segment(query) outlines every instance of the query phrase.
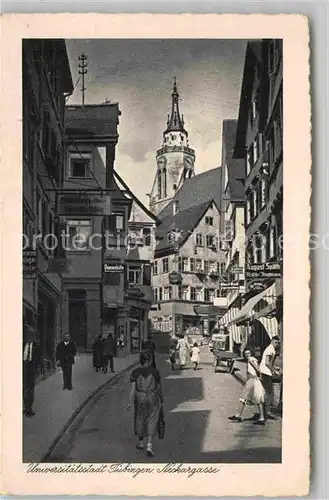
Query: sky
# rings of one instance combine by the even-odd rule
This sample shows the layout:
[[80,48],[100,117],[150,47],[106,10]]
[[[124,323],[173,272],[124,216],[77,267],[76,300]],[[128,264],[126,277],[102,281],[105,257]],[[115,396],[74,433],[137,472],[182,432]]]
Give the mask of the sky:
[[[119,139],[116,151],[115,169],[144,204],[148,206],[148,194],[151,190],[156,170],[156,150],[161,148],[163,133],[166,127],[167,116],[171,108],[171,96],[174,76],[176,77],[180,99],[180,111],[184,114],[185,127],[188,132],[190,145],[196,151],[195,174],[220,166],[221,160],[221,143],[222,121],[238,117],[238,111],[246,46],[247,40],[229,39],[225,40],[217,39],[164,39],[103,39],[83,40],[66,40],[72,76],[75,85],[78,79],[78,56],[84,52],[88,58],[88,72],[85,78],[85,104],[97,104],[105,101],[118,102],[121,112],[119,128]],[[68,101],[68,105],[81,104],[81,80]]]

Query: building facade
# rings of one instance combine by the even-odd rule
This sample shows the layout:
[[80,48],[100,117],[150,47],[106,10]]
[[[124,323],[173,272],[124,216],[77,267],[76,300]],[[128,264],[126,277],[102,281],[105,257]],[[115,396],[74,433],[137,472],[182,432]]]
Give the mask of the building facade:
[[158,214],[163,210],[174,197],[176,193],[187,179],[191,178],[194,174],[195,152],[189,145],[188,133],[185,128],[184,119],[179,110],[179,95],[175,78],[172,95],[172,104],[171,113],[168,117],[166,130],[164,131],[162,147],[157,151],[156,156],[157,167],[154,182],[151,191],[149,204],[151,212]]
[[31,40],[23,40],[23,227],[24,239],[23,262],[23,323],[30,326],[36,333],[37,340],[40,345],[43,363],[43,370],[45,374],[53,370],[55,363],[54,354],[56,344],[61,335],[62,297],[62,283],[60,273],[51,267],[52,260],[58,249],[52,240],[56,230],[56,192],[62,186],[64,157],[64,130],[65,98],[73,92],[73,87],[65,43],[63,40]]
[[225,269],[224,255],[220,247],[220,234],[221,216],[219,208],[220,188],[220,167],[195,176],[186,181],[172,200],[159,215],[160,223],[156,232],[156,246],[152,268],[153,308],[150,313],[153,332],[167,332],[209,335],[216,324],[216,314],[218,313],[213,306],[214,298],[220,295],[219,284]]
[[263,40],[248,43],[244,70],[235,150],[234,155],[245,161],[245,203],[246,253],[246,294],[244,298],[245,303],[234,321],[237,323],[247,318],[246,322],[249,326],[250,341],[262,351],[268,342],[268,338],[278,333],[282,335],[282,289],[283,237],[283,114],[282,87],[283,83],[282,64],[282,40]]

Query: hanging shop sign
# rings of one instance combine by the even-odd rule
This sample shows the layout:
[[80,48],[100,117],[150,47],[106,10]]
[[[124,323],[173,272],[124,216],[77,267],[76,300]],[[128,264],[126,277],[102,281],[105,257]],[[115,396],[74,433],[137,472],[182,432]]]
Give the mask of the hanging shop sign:
[[260,281],[253,281],[249,283],[247,287],[249,291],[261,292],[262,291],[266,288],[266,284],[264,282]]
[[57,204],[57,215],[69,216],[74,215],[95,215],[93,216],[111,215],[111,199],[109,195],[101,192],[79,191],[71,192],[71,191],[58,193]]
[[124,266],[119,264],[112,264],[104,263],[104,273],[112,273],[123,272],[124,270]]
[[169,283],[173,285],[178,285],[182,283],[182,276],[179,272],[175,271],[172,271],[169,275]]
[[23,253],[23,277],[26,278],[33,278],[36,276],[37,270],[37,261],[36,250],[24,250]]
[[246,269],[245,276],[247,280],[250,279],[257,278],[255,279],[263,278],[265,279],[274,278],[274,279],[282,277],[282,269],[280,263],[266,263],[262,264],[257,264],[251,265]]

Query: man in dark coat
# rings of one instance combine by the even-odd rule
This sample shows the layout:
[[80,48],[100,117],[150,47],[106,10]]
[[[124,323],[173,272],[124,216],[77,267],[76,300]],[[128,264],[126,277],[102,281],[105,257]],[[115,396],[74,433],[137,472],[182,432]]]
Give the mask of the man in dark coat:
[[36,415],[32,408],[33,407],[35,387],[35,383],[38,372],[40,368],[41,358],[40,347],[35,341],[35,335],[33,329],[29,326],[25,326],[24,329],[23,356],[23,389],[24,411],[25,416],[30,417]]
[[64,335],[64,341],[58,344],[56,351],[56,360],[58,365],[62,368],[63,376],[63,389],[72,390],[72,367],[75,362],[76,348],[74,344],[70,339],[70,335],[66,333]]
[[103,358],[104,354],[103,353],[105,340],[103,339],[101,334],[100,334],[95,341],[93,345],[93,365],[97,373],[103,366]]
[[117,348],[115,340],[113,338],[112,334],[109,334],[107,339],[104,341],[103,352],[103,372],[107,374],[108,368],[108,364],[110,361],[110,368],[112,373],[114,373],[114,356],[116,356],[116,350]]

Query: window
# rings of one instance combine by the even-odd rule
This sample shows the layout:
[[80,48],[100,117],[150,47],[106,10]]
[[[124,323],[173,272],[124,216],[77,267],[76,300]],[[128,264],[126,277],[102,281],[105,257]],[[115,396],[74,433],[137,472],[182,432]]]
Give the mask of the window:
[[187,286],[183,286],[182,289],[182,296],[183,300],[187,300],[189,299],[188,295],[189,289]]
[[90,177],[91,161],[91,157],[92,157],[91,153],[69,153],[69,176],[75,178],[85,178]]
[[158,302],[159,301],[159,297],[158,288],[154,288],[153,291],[153,300],[154,302]]
[[209,272],[209,261],[205,260],[204,263],[204,270],[205,274],[207,274],[208,276]]
[[247,197],[246,200],[246,224],[249,225],[251,220],[250,211],[251,213],[251,203],[249,197]]
[[214,221],[213,217],[207,216],[205,218],[205,224],[209,226],[213,226],[213,219]]
[[219,272],[221,276],[225,274],[226,270],[226,263],[224,262],[220,262],[218,263],[219,265]]
[[156,259],[153,263],[153,275],[157,275],[158,273],[158,262]]
[[143,231],[143,242],[144,246],[151,246],[151,228],[143,228],[142,233]]
[[162,177],[161,179],[162,175],[160,170],[159,169],[157,176],[158,176],[157,180],[158,184],[158,198],[161,199],[162,197]]
[[129,265],[128,270],[128,283],[131,284],[135,285],[142,284],[142,270],[140,266],[135,266]]
[[178,299],[182,299],[183,294],[182,287],[183,289],[182,285],[178,285]]
[[210,302],[210,296],[209,289],[205,288],[204,291],[204,301],[206,302]]
[[202,265],[202,260],[200,259],[196,259],[196,271],[198,272],[203,270]]
[[269,257],[272,258],[276,257],[277,241],[277,236],[276,227],[272,227],[270,228],[269,243]]
[[217,262],[215,261],[209,261],[209,272],[212,274],[216,274],[217,272]]
[[112,233],[115,232],[123,232],[125,229],[125,217],[123,212],[114,212],[109,218],[109,228]]
[[181,271],[183,270],[183,261],[181,256],[179,256],[178,259],[178,270]]
[[172,288],[170,285],[169,287],[165,287],[164,290],[164,300],[171,300],[172,298]]
[[251,150],[250,148],[247,152],[246,163],[246,165],[247,177],[250,173],[251,169],[253,165],[253,159]]
[[196,245],[199,246],[203,246],[203,235],[201,233],[197,233],[196,236]]
[[163,299],[163,290],[161,286],[159,289],[159,301],[162,301]]
[[190,300],[192,301],[196,301],[196,289],[195,287],[191,287],[190,290]]
[[190,258],[190,270],[191,272],[195,272],[195,258]]
[[125,230],[124,229],[124,215],[122,214],[115,214],[115,222],[116,230],[121,231]]
[[203,289],[199,287],[197,287],[196,290],[196,297],[197,301],[202,302],[203,300]]
[[208,235],[210,234],[206,235],[206,245],[208,248],[212,248],[214,245],[214,235]]
[[89,245],[89,239],[91,235],[91,220],[70,219],[67,223],[67,233],[68,237],[67,245],[68,249],[73,250],[79,251],[83,250],[87,250]]
[[162,261],[162,272],[164,273],[168,273],[169,271],[169,262],[168,258],[164,258]]
[[183,271],[187,272],[188,270],[188,258],[184,257],[182,258],[183,270]]
[[209,301],[212,302],[214,301],[215,295],[215,290],[213,289],[209,289]]
[[163,170],[163,197],[166,198],[167,196],[167,172],[165,167]]

